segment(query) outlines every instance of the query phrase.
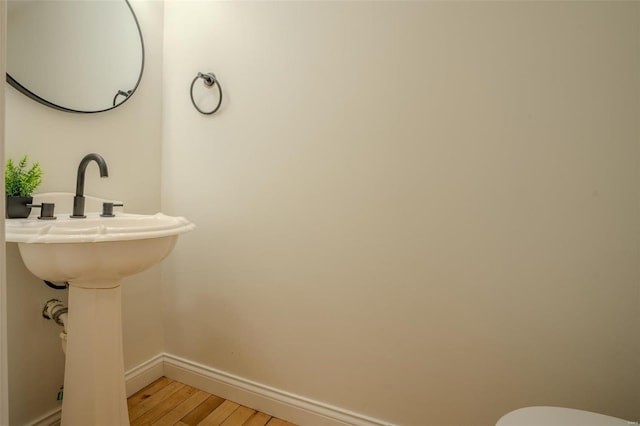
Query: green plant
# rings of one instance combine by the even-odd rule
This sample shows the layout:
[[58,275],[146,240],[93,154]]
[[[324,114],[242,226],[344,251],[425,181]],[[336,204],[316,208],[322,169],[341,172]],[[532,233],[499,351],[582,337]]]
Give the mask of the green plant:
[[35,189],[42,183],[42,171],[38,162],[33,163],[31,167],[27,169],[28,156],[25,155],[16,165],[11,158],[7,160],[5,171],[5,192],[7,196],[21,196],[25,197],[30,196]]

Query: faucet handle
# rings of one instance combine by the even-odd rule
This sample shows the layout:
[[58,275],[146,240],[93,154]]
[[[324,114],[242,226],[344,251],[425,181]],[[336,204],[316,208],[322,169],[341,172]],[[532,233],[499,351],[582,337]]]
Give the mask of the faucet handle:
[[115,217],[115,215],[113,212],[113,208],[116,207],[121,207],[125,205],[122,203],[104,202],[103,205],[103,211],[101,215],[99,216],[104,217]]
[[27,204],[27,207],[34,208],[41,208],[41,215],[37,219],[44,220],[54,220],[57,218],[54,215],[55,203],[44,203],[44,202],[40,204]]

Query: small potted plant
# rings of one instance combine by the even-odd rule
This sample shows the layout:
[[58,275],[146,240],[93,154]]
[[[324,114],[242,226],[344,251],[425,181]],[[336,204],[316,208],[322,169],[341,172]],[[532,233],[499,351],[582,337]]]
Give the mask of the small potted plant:
[[33,202],[32,192],[42,183],[42,171],[38,162],[33,163],[29,169],[27,166],[29,156],[25,155],[16,165],[12,159],[7,160],[5,171],[6,214],[6,218],[25,218],[29,216],[31,208],[27,206]]

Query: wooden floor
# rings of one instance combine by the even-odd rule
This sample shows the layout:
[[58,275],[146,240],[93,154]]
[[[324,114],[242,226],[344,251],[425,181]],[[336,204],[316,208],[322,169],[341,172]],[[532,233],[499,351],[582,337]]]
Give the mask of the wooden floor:
[[128,406],[131,425],[151,425],[208,426],[212,425],[235,426],[296,426],[296,425],[257,411],[173,380],[162,377],[128,398]]

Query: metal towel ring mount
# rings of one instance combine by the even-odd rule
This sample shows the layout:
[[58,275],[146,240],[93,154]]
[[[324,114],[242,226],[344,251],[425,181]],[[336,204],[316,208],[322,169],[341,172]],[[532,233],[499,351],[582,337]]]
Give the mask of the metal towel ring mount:
[[[190,91],[191,100],[193,105],[197,111],[201,113],[206,115],[210,115],[216,112],[220,108],[222,101],[222,90],[219,82],[213,73],[211,72],[205,74],[198,72],[197,76],[193,80],[191,84]],[[201,77],[204,81],[204,85],[209,88],[215,85],[218,89],[219,97],[217,105],[212,111],[204,111],[198,107],[194,99],[193,91],[195,83]]]

